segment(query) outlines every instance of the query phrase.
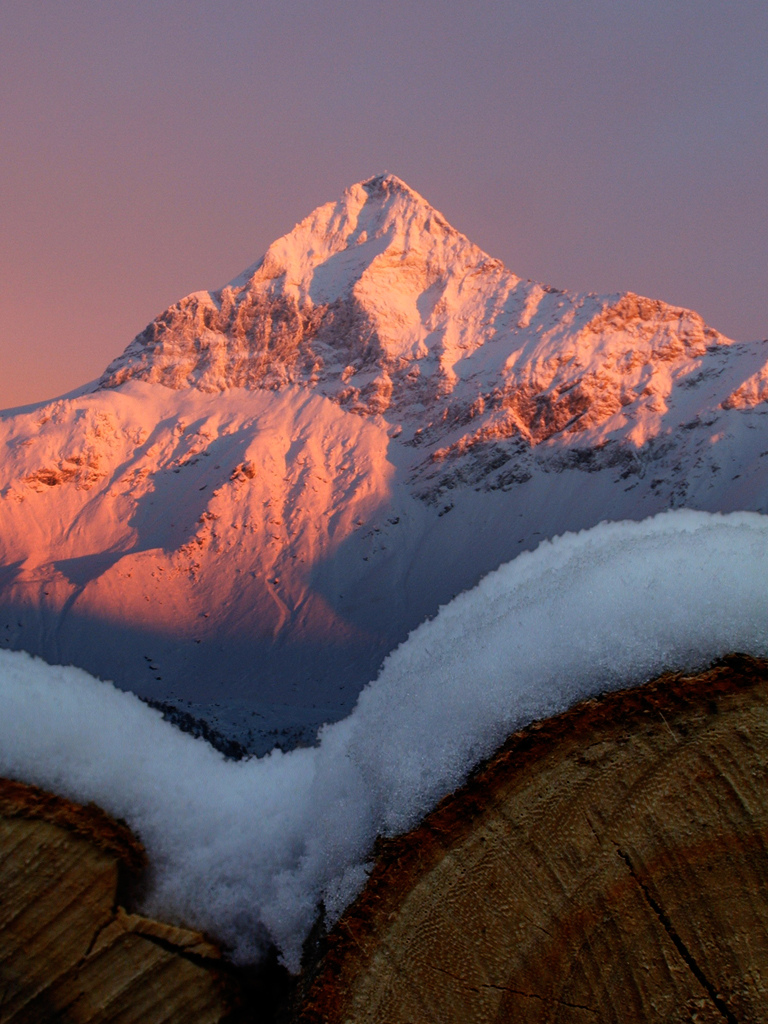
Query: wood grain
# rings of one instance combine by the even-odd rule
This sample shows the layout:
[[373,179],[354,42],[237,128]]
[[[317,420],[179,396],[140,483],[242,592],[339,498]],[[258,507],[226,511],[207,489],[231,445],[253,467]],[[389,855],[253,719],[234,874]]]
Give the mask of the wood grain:
[[177,1024],[219,1024],[230,1016],[237,1001],[236,989],[221,962],[219,950],[199,934],[126,912],[119,900],[128,878],[138,876],[146,864],[143,849],[128,830],[94,807],[83,808],[36,789],[0,779],[0,1024]]
[[329,936],[318,966],[304,978],[304,1000],[295,1017],[304,1024],[343,1022],[382,1024],[500,1022],[576,1024],[648,1022],[739,1022],[768,1020],[768,665],[736,656],[697,676],[667,676],[644,687],[594,700],[516,735],[461,791],[448,799],[410,836],[383,845],[367,888]]

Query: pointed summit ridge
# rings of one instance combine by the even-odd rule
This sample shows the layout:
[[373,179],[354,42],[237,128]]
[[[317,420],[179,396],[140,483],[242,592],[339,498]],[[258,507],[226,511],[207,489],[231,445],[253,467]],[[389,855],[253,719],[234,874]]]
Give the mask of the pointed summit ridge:
[[[322,205],[269,247],[263,258],[216,293],[196,292],[161,314],[107,369],[100,385],[113,388],[132,378],[154,381],[175,388],[193,386],[210,391],[236,386],[273,388],[285,383],[325,384],[350,370],[398,370],[406,362],[432,354],[442,361],[445,339],[455,332],[448,321],[461,322],[462,347],[475,347],[484,339],[477,319],[492,294],[506,294],[519,280],[450,225],[429,203],[396,176],[384,173],[349,187],[337,201]],[[472,276],[485,275],[480,297]]]
[[[333,302],[346,295],[366,272],[376,273],[383,266],[401,265],[413,269],[417,262],[430,263],[432,277],[438,272],[455,274],[489,257],[448,224],[444,217],[416,192],[394,175],[387,174],[374,177],[348,188],[337,202],[323,205],[298,224],[293,230],[272,244],[261,261],[230,283],[230,288],[253,287],[274,282],[272,293],[293,296],[300,302],[310,301],[314,304]],[[376,284],[387,287],[392,283],[387,280]]]
[[412,188],[402,179],[395,175],[388,172],[384,172],[363,181],[352,187],[352,189],[361,188],[366,191],[371,201],[381,202],[382,206],[390,205],[399,200],[405,205],[410,205],[414,211],[419,210],[426,213],[428,217],[434,218],[434,222],[458,234],[448,223],[445,219],[422,195]]
[[196,292],[161,314],[107,369],[100,386],[116,388],[131,379],[211,392],[235,388],[276,390],[290,384],[311,389],[349,411],[364,415],[384,414],[419,428],[420,444],[432,436],[435,459],[459,455],[493,440],[517,436],[534,445],[562,433],[629,431],[637,445],[659,429],[675,375],[686,372],[708,349],[726,342],[694,313],[634,295],[575,295],[518,278],[457,231],[426,200],[397,177],[386,172],[353,185],[335,202],[325,203],[271,245],[261,260],[218,292]]

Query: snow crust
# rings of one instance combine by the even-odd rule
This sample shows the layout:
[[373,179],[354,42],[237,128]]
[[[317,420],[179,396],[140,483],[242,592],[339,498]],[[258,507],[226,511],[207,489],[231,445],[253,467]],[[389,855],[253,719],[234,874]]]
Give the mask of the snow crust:
[[146,844],[154,872],[145,910],[196,925],[219,937],[240,961],[258,958],[268,941],[277,942],[290,969],[298,969],[302,944],[322,902],[332,921],[363,885],[374,837],[410,828],[513,730],[606,689],[641,682],[669,668],[692,669],[732,650],[768,656],[768,517],[746,512],[724,515],[676,510],[639,523],[611,523],[549,541],[485,577],[475,589],[456,598],[388,657],[378,678],[363,691],[351,716],[321,730],[319,746],[232,763],[204,743],[177,731],[136,698],[73,668],[52,667],[23,653],[0,652],[0,774],[43,786],[80,802],[92,800],[128,822]]

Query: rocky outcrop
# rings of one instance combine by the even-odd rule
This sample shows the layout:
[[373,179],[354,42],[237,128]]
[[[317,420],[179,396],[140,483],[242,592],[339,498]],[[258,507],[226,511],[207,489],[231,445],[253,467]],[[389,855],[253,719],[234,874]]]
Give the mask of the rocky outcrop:
[[127,912],[123,904],[130,881],[136,882],[145,867],[144,850],[128,831],[93,806],[84,808],[21,784],[0,780],[0,1023],[5,1024],[132,1024],[185,1023],[210,1024],[242,1018],[236,1015],[240,985],[222,961],[219,949],[200,934]]
[[667,676],[648,686],[594,700],[518,734],[460,792],[444,801],[414,833],[383,846],[366,890],[329,935],[320,965],[305,983],[307,993],[298,1017],[302,1024],[429,1022],[610,1022],[761,1021],[768,1018],[768,798],[768,665],[734,656],[698,677]]
[[758,371],[750,376],[721,403],[722,409],[750,409],[768,400],[768,363],[761,366]]
[[100,388],[117,388],[132,380],[159,383],[170,389],[196,388],[209,394],[235,388],[277,390],[292,385],[313,389],[357,415],[380,415],[421,429],[420,438],[442,451],[447,440],[454,456],[493,439],[519,437],[535,446],[559,436],[652,423],[655,434],[676,380],[689,378],[732,344],[691,311],[635,295],[579,295],[520,279],[450,226],[428,202],[392,174],[355,184],[336,202],[322,206],[271,246],[262,259],[221,290],[191,294],[158,316],[103,373]]

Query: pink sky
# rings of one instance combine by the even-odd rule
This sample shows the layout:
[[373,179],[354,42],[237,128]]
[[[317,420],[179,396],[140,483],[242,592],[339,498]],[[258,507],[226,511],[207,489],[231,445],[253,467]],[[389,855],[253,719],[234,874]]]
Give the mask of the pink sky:
[[480,0],[459,10],[439,0],[215,0],[71,0],[31,0],[0,5],[0,197],[0,408],[51,398],[91,379],[164,307],[192,290],[218,287],[256,259],[273,239],[352,182],[387,169],[401,176],[478,244],[523,276],[574,290],[635,291],[694,308],[723,333],[745,341],[768,336],[768,7],[761,1],[545,0],[537,4]]

